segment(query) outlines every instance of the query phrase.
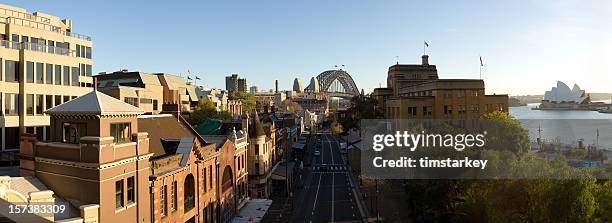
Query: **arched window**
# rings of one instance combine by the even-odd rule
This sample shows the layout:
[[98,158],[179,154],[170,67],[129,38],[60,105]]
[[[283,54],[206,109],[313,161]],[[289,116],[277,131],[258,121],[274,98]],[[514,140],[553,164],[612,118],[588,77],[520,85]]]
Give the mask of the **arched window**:
[[184,211],[186,212],[190,210],[195,207],[195,189],[194,178],[192,174],[189,174],[186,178],[184,182]]

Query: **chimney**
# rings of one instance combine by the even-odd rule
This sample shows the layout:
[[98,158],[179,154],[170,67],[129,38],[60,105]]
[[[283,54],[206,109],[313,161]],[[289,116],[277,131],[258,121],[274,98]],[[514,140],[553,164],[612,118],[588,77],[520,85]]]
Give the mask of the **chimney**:
[[428,58],[430,56],[426,55],[423,55],[422,58],[422,65],[429,65]]
[[276,93],[280,92],[278,90],[279,81],[277,80],[275,80],[275,93]]

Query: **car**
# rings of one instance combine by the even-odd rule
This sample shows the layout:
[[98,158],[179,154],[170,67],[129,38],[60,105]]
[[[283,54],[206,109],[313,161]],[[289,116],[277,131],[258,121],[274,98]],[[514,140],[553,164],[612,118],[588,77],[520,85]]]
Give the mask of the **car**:
[[320,156],[321,155],[320,151],[315,151],[314,154],[314,156]]

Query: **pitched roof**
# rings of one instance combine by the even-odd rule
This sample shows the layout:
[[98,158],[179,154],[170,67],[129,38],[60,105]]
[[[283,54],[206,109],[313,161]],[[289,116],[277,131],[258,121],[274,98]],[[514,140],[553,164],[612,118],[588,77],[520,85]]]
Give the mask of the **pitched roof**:
[[254,120],[252,128],[250,128],[250,134],[249,134],[251,138],[262,136],[266,135],[261,122],[260,123],[259,117],[257,114],[257,112],[255,112],[255,114],[253,118]]
[[98,91],[93,91],[84,95],[54,107],[46,111],[47,114],[79,114],[102,115],[130,114],[135,115],[139,115],[145,112],[141,109],[131,105]]

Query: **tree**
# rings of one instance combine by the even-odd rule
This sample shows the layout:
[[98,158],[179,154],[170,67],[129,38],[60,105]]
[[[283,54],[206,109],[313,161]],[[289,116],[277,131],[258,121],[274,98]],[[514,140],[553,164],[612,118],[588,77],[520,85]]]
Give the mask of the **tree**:
[[206,98],[200,100],[194,108],[193,112],[189,116],[188,121],[192,126],[198,125],[210,119],[216,119],[227,120],[232,118],[228,111],[224,111],[218,112],[215,104],[210,100]]
[[238,100],[240,100],[244,109],[242,110],[245,111],[252,111],[256,106],[256,99],[254,94],[245,92],[236,92],[233,99]]
[[506,112],[495,111],[491,113],[486,114],[481,117],[482,123],[484,126],[483,130],[487,132],[487,141],[486,148],[496,150],[507,150],[512,151],[515,155],[519,156],[527,153],[530,147],[530,143],[528,131],[522,127],[521,123],[508,113]]
[[351,129],[361,129],[360,124],[361,119],[376,119],[383,118],[383,113],[377,108],[378,102],[373,98],[368,95],[358,95],[351,99],[349,107],[346,112],[347,115],[339,120],[338,120],[340,124],[344,127],[344,131],[348,131]]

